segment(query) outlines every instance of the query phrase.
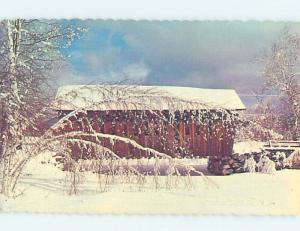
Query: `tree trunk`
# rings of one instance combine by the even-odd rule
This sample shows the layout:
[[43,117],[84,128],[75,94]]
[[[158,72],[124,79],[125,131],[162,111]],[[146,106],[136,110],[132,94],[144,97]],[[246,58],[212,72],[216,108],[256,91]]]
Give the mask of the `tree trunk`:
[[0,153],[2,173],[1,192],[6,195],[10,195],[14,184],[13,181],[14,176],[11,176],[13,158],[16,153],[16,147],[19,142],[20,136],[18,133],[20,132],[20,126],[18,121],[19,117],[20,101],[18,86],[18,82],[16,72],[17,61],[21,36],[21,20],[7,20],[6,25],[7,31],[8,51],[8,55],[9,59],[7,76],[5,79],[3,87],[3,92],[6,98],[2,101],[1,110],[1,132],[0,136],[1,138]]

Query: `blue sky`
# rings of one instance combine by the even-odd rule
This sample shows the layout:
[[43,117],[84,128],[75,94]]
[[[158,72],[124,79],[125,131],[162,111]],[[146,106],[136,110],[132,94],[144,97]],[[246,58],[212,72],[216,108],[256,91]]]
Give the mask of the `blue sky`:
[[[286,23],[280,22],[258,22],[252,21],[244,22],[238,21],[234,22],[226,21],[196,21],[192,22],[168,21],[124,21],[102,20],[72,20],[73,25],[84,27],[88,30],[81,39],[75,41],[70,48],[63,52],[71,54],[69,70],[61,73],[61,84],[89,83],[93,81],[112,81],[128,79],[147,85],[169,85],[188,86],[208,88],[234,88],[240,93],[249,93],[260,84],[260,74],[262,66],[256,59],[270,48],[272,44],[278,37],[280,32]],[[290,26],[295,30],[300,29],[297,23]]]

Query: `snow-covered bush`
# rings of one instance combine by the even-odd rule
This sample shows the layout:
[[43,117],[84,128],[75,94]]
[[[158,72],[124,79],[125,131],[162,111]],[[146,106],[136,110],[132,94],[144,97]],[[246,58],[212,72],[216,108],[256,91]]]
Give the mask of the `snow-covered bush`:
[[264,157],[263,155],[257,165],[258,169],[258,173],[259,172],[267,174],[274,174],[276,173],[276,169],[275,164],[272,160],[269,159],[269,157],[264,155]]
[[253,157],[254,156],[250,156],[249,158],[245,160],[244,169],[247,173],[248,172],[252,173],[256,172],[256,163]]
[[282,140],[284,136],[275,131],[275,127],[270,126],[271,124],[266,125],[265,120],[266,120],[265,116],[256,115],[250,114],[243,114],[244,124],[237,130],[236,139],[238,141],[250,141],[248,140],[257,141]]
[[288,166],[290,167],[297,168],[299,169],[300,167],[300,148],[297,148],[287,159],[286,157],[286,161],[285,161]]

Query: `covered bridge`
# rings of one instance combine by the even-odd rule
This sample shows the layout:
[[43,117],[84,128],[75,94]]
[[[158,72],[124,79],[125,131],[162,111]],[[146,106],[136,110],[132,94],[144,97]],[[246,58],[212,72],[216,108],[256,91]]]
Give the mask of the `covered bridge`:
[[[238,120],[238,112],[246,108],[235,91],[230,89],[207,89],[171,86],[142,86],[120,85],[73,85],[71,86],[63,86],[58,89],[53,108],[58,111],[59,117],[62,117],[77,110],[79,112],[83,110],[87,112],[70,117],[70,123],[66,124],[60,133],[84,129],[82,125],[83,117],[86,117],[93,129],[101,134],[109,134],[133,140],[144,147],[148,147],[175,157],[203,157],[213,155],[217,156],[230,155],[232,151],[236,127]],[[109,139],[102,139],[100,143],[121,157],[130,158],[146,157],[147,153],[138,149],[131,144],[123,141],[113,142]],[[95,150],[88,149],[72,145],[72,153],[75,158],[87,158],[94,155]]]

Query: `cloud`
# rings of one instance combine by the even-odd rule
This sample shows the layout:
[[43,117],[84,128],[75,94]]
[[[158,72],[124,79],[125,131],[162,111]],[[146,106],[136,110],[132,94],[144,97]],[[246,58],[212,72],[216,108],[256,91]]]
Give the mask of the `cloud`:
[[61,86],[59,85],[77,84],[93,84],[105,82],[115,82],[120,81],[127,80],[134,83],[142,84],[146,82],[148,77],[151,72],[149,68],[142,62],[138,62],[136,63],[132,63],[121,68],[107,70],[99,72],[95,75],[90,75],[88,76],[84,75],[80,75],[76,73],[69,68],[62,69],[55,73],[56,77],[55,85]]
[[89,71],[95,74],[98,74],[109,71],[118,70],[122,65],[120,57],[120,49],[115,47],[110,47],[105,48],[98,52],[88,52],[84,55],[85,59],[85,64],[88,69],[89,67]]
[[125,79],[131,80],[138,83],[145,83],[150,72],[150,70],[144,63],[140,62],[136,63],[134,63],[127,65],[129,66],[124,67],[122,71]]
[[[259,84],[258,73],[261,66],[253,63],[253,58],[262,54],[263,49],[269,49],[285,23],[281,22],[272,22],[204,21],[189,22],[185,21],[142,21],[86,20],[82,21],[78,20],[78,24],[89,28],[87,35],[72,46],[71,50],[75,55],[72,61],[74,75],[85,76],[81,78],[87,82],[97,79],[104,81],[117,81],[126,78],[147,84],[160,85],[176,85],[215,88],[233,88],[243,92],[253,88]],[[300,30],[300,24],[294,23],[293,27]],[[71,84],[73,78],[69,78]]]

